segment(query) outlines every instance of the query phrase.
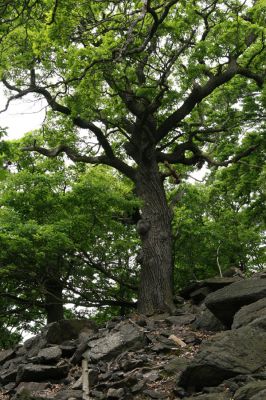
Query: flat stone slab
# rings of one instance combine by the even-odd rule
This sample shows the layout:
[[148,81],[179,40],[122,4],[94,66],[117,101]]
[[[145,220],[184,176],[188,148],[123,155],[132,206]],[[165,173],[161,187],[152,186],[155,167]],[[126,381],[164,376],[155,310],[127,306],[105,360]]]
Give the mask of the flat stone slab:
[[243,375],[252,374],[260,370],[261,368],[266,366],[266,332],[261,331],[249,326],[232,331],[226,331],[213,336],[211,340],[202,345],[201,349],[192,362],[181,375],[179,385],[193,391],[199,391],[202,387],[217,386],[225,380],[241,374]]
[[58,347],[60,346],[52,346],[52,347],[41,349],[43,350],[40,350],[37,356],[37,357],[40,361],[40,363],[48,363],[48,364],[52,363],[56,363],[60,359],[62,355],[62,350]]
[[205,303],[207,307],[226,327],[230,328],[232,324],[234,316],[239,310],[242,307],[257,301],[265,297],[266,295],[266,279],[249,279],[247,280],[241,280],[214,292],[208,295],[205,300]]
[[196,316],[195,314],[186,314],[184,315],[174,316],[170,316],[166,318],[166,320],[169,324],[181,326],[182,325],[187,325],[191,323],[195,320]]
[[257,320],[257,322],[263,318],[264,318],[266,319],[266,298],[262,298],[262,299],[243,307],[235,314],[232,326],[232,329],[237,329],[243,326],[245,326],[249,324],[255,325]]
[[197,291],[200,289],[206,288],[211,292],[215,291],[231,284],[239,281],[243,279],[244,278],[238,277],[212,277],[214,278],[210,278],[196,282],[193,282],[188,286],[180,291],[181,296],[186,299],[190,299],[192,293]]
[[141,348],[144,342],[144,335],[142,331],[135,326],[129,323],[123,323],[118,330],[113,332],[111,331],[109,335],[98,339],[89,341],[88,344],[89,349],[84,353],[83,352],[83,357],[93,361],[106,360],[110,359],[120,353],[124,350],[136,350]]
[[187,398],[185,399],[188,400],[231,400],[232,398],[230,394],[228,393],[214,393],[210,394],[202,394],[200,395]]
[[24,365],[19,365],[16,380],[18,382],[43,382],[50,379],[61,379],[66,377],[68,373],[69,367],[68,365],[56,366],[41,365],[33,364],[28,364]]

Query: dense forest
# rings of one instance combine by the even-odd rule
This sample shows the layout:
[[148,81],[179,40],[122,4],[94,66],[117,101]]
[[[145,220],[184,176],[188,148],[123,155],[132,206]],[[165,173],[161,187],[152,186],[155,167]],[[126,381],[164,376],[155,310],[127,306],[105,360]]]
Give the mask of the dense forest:
[[[100,321],[115,315],[126,315],[134,310],[147,315],[159,312],[176,312],[175,294],[191,281],[221,274],[233,266],[246,274],[265,266],[265,88],[265,1],[175,0],[122,1],[22,0],[0,4],[0,77],[8,98],[4,113],[13,100],[22,99],[30,94],[47,101],[46,117],[41,129],[29,132],[19,140],[8,141],[2,126],[0,150],[0,292],[1,346],[6,347],[19,340],[22,330],[35,332],[42,324],[76,316],[91,316]],[[205,171],[204,178],[199,178],[197,171]]]

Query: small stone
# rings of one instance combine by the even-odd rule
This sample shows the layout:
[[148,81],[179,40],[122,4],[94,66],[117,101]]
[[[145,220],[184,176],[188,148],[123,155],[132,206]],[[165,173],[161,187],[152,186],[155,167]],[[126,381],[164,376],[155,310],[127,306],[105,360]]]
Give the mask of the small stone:
[[91,393],[91,394],[93,397],[94,398],[99,400],[103,400],[107,398],[106,397],[102,392],[96,390],[92,390]]
[[150,382],[154,382],[158,380],[159,379],[159,375],[157,371],[151,371],[146,373],[142,376],[144,377],[145,381]]
[[140,382],[134,385],[133,385],[131,389],[132,393],[136,393],[141,391],[145,387],[145,383],[144,381],[140,381]]
[[168,397],[168,394],[161,392],[153,390],[144,390],[143,393],[153,399],[164,399]]
[[124,389],[122,388],[117,389],[111,388],[109,388],[107,394],[107,399],[123,399],[124,393]]
[[183,325],[187,325],[191,323],[195,320],[196,316],[193,314],[185,314],[187,315],[171,316],[167,318],[166,319],[167,323],[171,324],[172,325],[179,325],[177,326]]
[[72,390],[66,389],[68,390],[59,391],[53,398],[53,399],[58,400],[67,400],[71,399],[71,398],[76,400],[78,399],[82,399],[82,391],[80,390]]

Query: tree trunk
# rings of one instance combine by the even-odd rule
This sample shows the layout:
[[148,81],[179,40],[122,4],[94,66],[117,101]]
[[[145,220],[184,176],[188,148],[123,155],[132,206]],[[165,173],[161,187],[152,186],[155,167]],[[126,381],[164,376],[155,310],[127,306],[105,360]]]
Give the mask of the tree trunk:
[[64,319],[63,296],[63,290],[62,283],[58,279],[49,278],[44,282],[45,290],[45,309],[47,316],[47,324],[58,321]]
[[141,238],[142,246],[142,250],[139,259],[141,266],[141,271],[138,304],[138,311],[146,315],[163,312],[174,312],[175,308],[173,301],[173,260],[172,253],[171,212],[168,206],[162,181],[156,160],[140,165],[136,177],[136,190],[137,194],[142,201],[141,212],[141,218],[137,225],[137,229]]

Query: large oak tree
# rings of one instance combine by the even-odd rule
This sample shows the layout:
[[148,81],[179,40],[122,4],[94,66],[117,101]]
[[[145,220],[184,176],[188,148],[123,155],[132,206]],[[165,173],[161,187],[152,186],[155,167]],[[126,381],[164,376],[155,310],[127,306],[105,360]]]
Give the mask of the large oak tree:
[[[35,142],[26,148],[52,158],[64,152],[72,161],[107,165],[116,169],[134,182],[136,195],[141,199],[141,218],[137,225],[142,244],[142,251],[138,258],[141,264],[141,275],[138,302],[139,311],[145,313],[174,310],[172,287],[173,283],[172,237],[171,228],[172,213],[165,195],[164,179],[171,174],[178,182],[180,165],[190,168],[201,168],[204,163],[217,166],[226,166],[247,156],[260,145],[262,116],[261,95],[265,74],[265,2],[237,0],[228,1],[212,0],[118,0],[108,1],[90,0],[86,1],[60,0],[16,0],[1,6],[1,79],[10,94],[7,107],[11,101],[33,93],[46,99],[49,110],[55,115],[56,123],[63,126],[61,134],[47,140],[47,148]],[[257,132],[257,138],[250,147],[246,147],[242,137],[249,135],[251,123]],[[48,139],[49,124],[43,129]]]

